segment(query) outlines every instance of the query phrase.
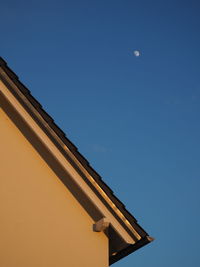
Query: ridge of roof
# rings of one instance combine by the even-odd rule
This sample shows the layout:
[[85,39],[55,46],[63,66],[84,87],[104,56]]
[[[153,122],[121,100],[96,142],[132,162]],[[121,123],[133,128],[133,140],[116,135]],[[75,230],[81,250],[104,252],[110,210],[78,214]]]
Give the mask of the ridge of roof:
[[56,134],[69,149],[76,158],[81,164],[88,172],[116,206],[120,210],[124,216],[137,231],[141,235],[142,239],[135,244],[122,251],[120,255],[116,255],[112,256],[110,260],[110,264],[115,262],[146,244],[151,242],[152,240],[141,226],[137,222],[136,218],[127,210],[125,206],[114,194],[111,188],[103,181],[101,176],[97,173],[89,163],[85,157],[79,152],[77,147],[70,141],[66,135],[55,122],[53,118],[44,110],[42,106],[38,101],[38,100],[33,97],[29,89],[20,81],[18,77],[9,67],[4,59],[0,56],[0,66],[12,81],[18,88],[21,92],[30,102],[45,121],[48,125]]

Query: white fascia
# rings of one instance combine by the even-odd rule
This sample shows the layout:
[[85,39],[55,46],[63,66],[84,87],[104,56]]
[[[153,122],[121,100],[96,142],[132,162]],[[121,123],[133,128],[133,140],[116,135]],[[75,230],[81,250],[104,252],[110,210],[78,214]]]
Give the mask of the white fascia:
[[[96,208],[101,211],[101,212],[106,219],[124,241],[125,243],[129,244],[133,244],[136,242],[126,229],[123,226],[115,217],[89,186],[83,179],[80,175],[73,167],[47,135],[35,121],[10,91],[0,79],[0,91],[6,99],[12,106],[15,110],[23,119],[32,131],[36,134],[40,141],[44,144],[48,151],[54,155],[61,165],[69,175],[73,179],[76,184],[87,196]],[[48,124],[34,107],[21,92],[4,71],[4,70],[0,68],[0,73],[3,77],[25,103],[37,117],[64,149],[67,154],[73,161],[82,172],[98,191],[106,202],[111,207],[114,212],[132,233],[137,240],[141,240],[141,237],[121,212],[112,201],[78,160],[52,129],[50,127]]]

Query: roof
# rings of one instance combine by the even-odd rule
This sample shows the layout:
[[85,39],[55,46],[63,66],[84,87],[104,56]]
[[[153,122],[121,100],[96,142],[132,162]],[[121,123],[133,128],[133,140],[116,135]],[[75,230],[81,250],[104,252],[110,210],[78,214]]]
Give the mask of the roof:
[[[149,243],[153,240],[141,226],[137,222],[133,215],[128,211],[123,203],[115,196],[113,192],[109,187],[102,179],[100,175],[92,168],[87,160],[80,153],[75,145],[69,140],[64,132],[56,124],[51,116],[43,109],[41,104],[32,96],[28,88],[23,84],[21,82],[16,74],[10,69],[5,61],[0,57],[0,67],[2,71],[0,74],[0,78],[3,82],[16,97],[16,87],[20,92],[26,101],[31,104],[34,108],[40,115],[51,130],[48,134],[54,141],[55,144],[59,149],[64,156],[66,153],[63,148],[59,143],[60,142],[64,143],[65,145],[71,152],[75,158],[81,165],[91,176],[106,195],[110,199],[125,218],[129,224],[133,227],[140,237],[140,239],[135,238],[135,243],[127,246],[126,248],[118,249],[117,253],[112,253],[110,256],[110,265],[145,245]],[[91,183],[91,182],[86,179],[86,181],[99,197],[102,198],[102,197],[97,191]],[[15,86],[15,91],[9,83],[5,78],[5,75],[13,82]],[[30,109],[26,104],[21,102],[29,113],[31,113]],[[57,139],[55,141],[55,134]],[[3,73],[6,75],[1,74]]]

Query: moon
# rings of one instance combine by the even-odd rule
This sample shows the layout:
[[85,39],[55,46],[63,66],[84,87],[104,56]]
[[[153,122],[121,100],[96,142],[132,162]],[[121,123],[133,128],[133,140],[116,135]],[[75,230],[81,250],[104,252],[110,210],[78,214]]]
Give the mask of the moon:
[[140,56],[140,52],[137,50],[136,50],[133,52],[136,57],[139,57]]

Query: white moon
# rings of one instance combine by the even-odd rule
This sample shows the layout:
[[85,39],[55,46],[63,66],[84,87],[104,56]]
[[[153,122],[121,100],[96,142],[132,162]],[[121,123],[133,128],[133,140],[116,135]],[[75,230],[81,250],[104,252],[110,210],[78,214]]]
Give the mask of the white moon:
[[138,57],[140,56],[140,52],[137,50],[135,50],[134,53],[135,56]]

